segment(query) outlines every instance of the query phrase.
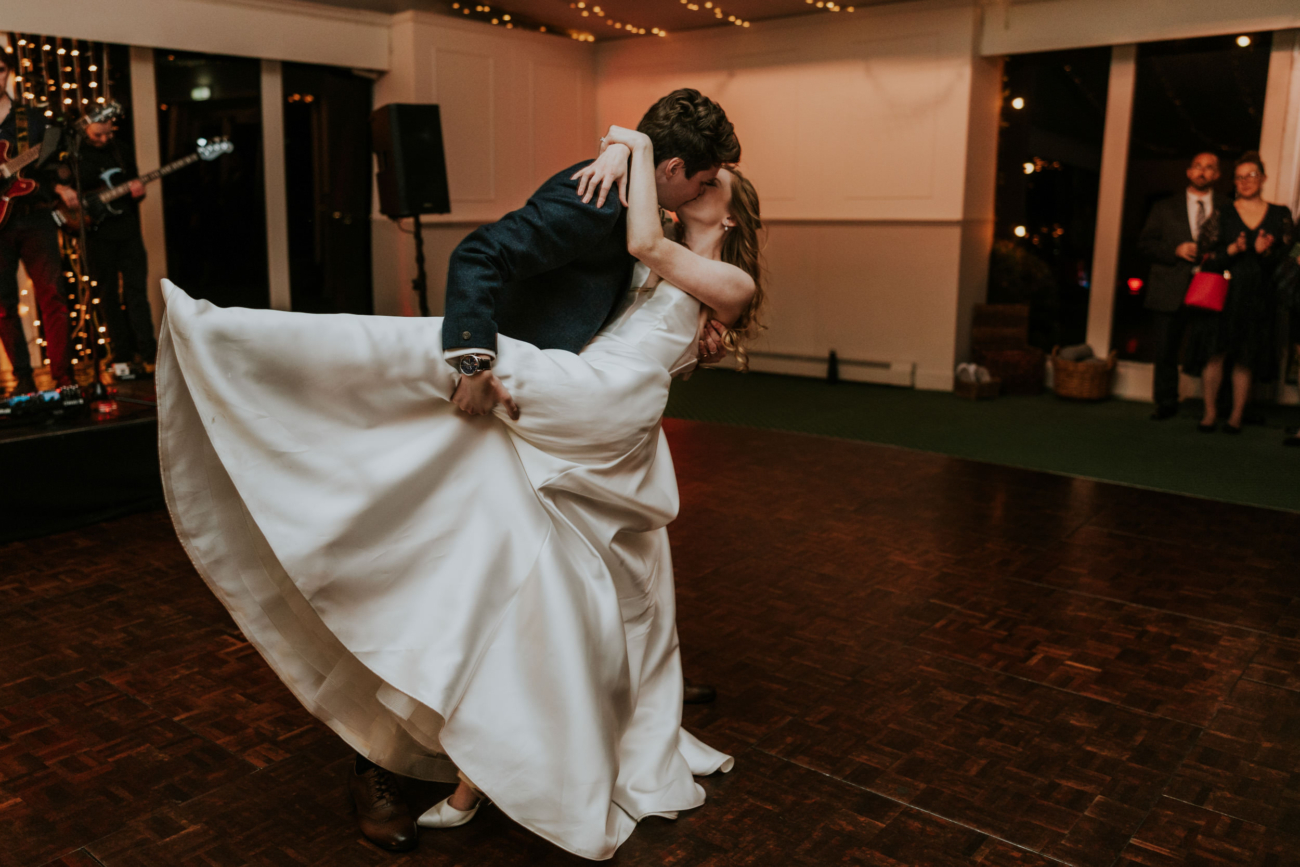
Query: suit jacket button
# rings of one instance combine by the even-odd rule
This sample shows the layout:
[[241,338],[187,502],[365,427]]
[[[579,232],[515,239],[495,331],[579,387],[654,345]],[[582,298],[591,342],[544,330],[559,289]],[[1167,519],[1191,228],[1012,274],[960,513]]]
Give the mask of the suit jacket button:
[[462,332],[462,339],[468,340],[471,336],[471,332],[467,331],[463,331],[465,332]]

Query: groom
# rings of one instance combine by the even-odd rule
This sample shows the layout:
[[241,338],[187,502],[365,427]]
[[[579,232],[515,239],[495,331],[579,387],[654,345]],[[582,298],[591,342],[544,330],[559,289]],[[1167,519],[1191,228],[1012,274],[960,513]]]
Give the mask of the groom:
[[[474,231],[457,246],[450,259],[442,336],[445,358],[463,375],[451,399],[460,410],[472,415],[487,414],[501,403],[515,419],[521,411],[492,371],[499,333],[543,348],[578,352],[595,336],[630,287],[634,261],[627,248],[626,214],[617,194],[590,202],[580,197],[573,175],[592,161],[584,161],[549,178],[522,208]],[[657,163],[655,173],[659,205],[671,212],[698,197],[724,164],[738,163],[742,149],[722,107],[693,89],[679,89],[657,101],[636,127],[651,139]],[[378,846],[398,852],[415,847],[416,827],[390,773],[358,756],[348,783],[362,833]],[[714,329],[707,329],[702,361],[714,361],[723,354]],[[713,700],[713,688],[686,684],[686,703]]]

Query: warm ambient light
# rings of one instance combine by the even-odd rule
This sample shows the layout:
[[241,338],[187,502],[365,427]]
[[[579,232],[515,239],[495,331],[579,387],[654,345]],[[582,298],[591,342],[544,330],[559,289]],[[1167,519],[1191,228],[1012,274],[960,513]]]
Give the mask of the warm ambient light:
[[1014,234],[1018,237],[1022,238],[1026,237],[1027,233],[1027,228],[1023,225],[1019,225],[1014,228]]
[[1026,175],[1029,175],[1034,173],[1036,169],[1035,163],[1031,162],[1025,162],[1023,165],[1023,170]]
[[1237,45],[1244,48],[1249,46],[1251,43],[1251,38],[1246,35],[1240,35],[1236,41]]
[[1016,97],[1011,101],[1011,105],[1014,109],[1018,110],[1023,109],[1025,104],[1025,100],[1021,97]]

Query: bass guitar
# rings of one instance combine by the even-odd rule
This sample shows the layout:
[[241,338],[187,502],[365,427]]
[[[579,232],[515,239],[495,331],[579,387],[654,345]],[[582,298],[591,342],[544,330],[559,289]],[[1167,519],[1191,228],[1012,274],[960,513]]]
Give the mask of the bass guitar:
[[[16,156],[9,158],[9,141],[0,141],[0,228],[4,225],[10,213],[12,200],[32,192],[38,187],[37,181],[17,176],[21,170],[40,157],[42,150],[41,144],[28,147]],[[89,124],[106,122],[122,113],[121,106],[113,100],[77,120],[76,125],[80,129]],[[51,150],[55,149],[51,142]]]
[[[84,227],[91,228],[114,216],[121,214],[122,210],[112,207],[112,202],[130,193],[132,181],[128,181],[97,190],[84,196],[78,209],[60,207],[55,213],[55,222],[59,225],[75,231]],[[173,172],[202,160],[209,161],[234,151],[234,145],[226,138],[205,139],[201,138],[196,141],[196,152],[134,179],[144,184],[151,183]],[[112,176],[121,170],[112,169],[104,173],[105,184],[110,183]]]

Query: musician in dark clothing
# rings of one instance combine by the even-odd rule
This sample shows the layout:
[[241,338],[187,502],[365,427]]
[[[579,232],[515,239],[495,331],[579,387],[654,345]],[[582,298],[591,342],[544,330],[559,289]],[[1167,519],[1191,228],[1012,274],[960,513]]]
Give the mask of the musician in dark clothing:
[[90,214],[93,220],[86,233],[87,254],[92,280],[96,281],[111,340],[113,362],[131,362],[137,354],[148,370],[152,369],[156,354],[156,342],[147,288],[148,264],[141,232],[138,201],[146,195],[143,184],[135,179],[138,173],[134,162],[115,139],[115,130],[111,123],[87,124],[85,141],[80,149],[78,167],[83,198],[98,188],[114,186],[131,181],[131,196],[117,199]]
[[[20,317],[17,269],[21,261],[31,281],[45,341],[50,374],[57,386],[72,385],[69,314],[60,278],[61,265],[57,229],[51,214],[61,198],[66,204],[76,204],[69,170],[62,164],[49,159],[39,166],[27,166],[22,175],[38,183],[36,190],[10,200],[9,217],[0,229],[0,338],[18,383],[14,394],[36,391],[32,364]],[[15,105],[6,92],[10,71],[5,55],[0,55],[0,138],[9,143],[10,158],[31,146],[41,145],[45,132],[43,113]]]

